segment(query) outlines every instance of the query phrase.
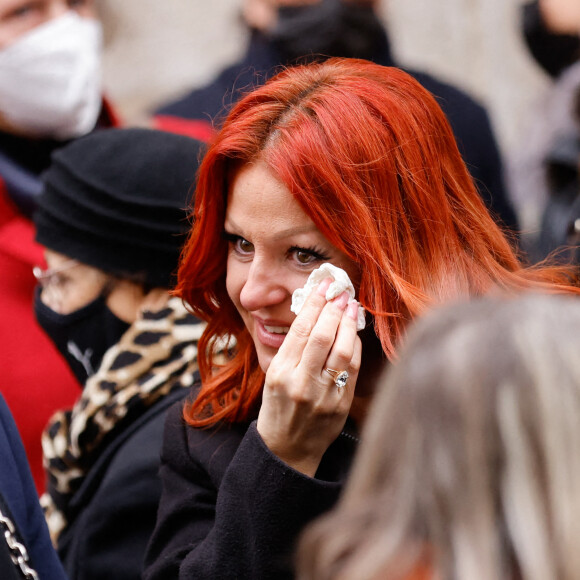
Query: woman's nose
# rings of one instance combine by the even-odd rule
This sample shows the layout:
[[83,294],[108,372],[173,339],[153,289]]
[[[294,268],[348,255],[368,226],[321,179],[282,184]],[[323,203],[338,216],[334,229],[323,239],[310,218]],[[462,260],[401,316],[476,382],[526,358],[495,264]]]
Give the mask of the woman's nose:
[[278,269],[264,261],[255,258],[249,269],[247,278],[241,290],[240,297],[240,302],[244,309],[248,311],[257,311],[264,308],[277,305],[285,301],[291,296],[292,290],[287,287],[285,274]]

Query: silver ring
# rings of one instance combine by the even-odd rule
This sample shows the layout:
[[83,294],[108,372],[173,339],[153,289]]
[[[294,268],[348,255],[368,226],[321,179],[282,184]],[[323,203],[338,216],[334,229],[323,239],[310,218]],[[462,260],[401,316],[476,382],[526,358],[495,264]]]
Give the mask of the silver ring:
[[327,367],[323,370],[332,376],[335,384],[339,390],[339,391],[343,389],[347,384],[349,377],[349,373],[345,370],[341,371],[335,370]]

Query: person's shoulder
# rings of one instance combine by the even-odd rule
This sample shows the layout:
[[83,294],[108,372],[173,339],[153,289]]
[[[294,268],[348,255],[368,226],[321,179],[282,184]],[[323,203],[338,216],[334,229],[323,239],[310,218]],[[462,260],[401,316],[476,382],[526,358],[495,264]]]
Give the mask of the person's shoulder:
[[243,63],[236,63],[220,72],[218,76],[205,86],[197,87],[184,95],[159,107],[154,113],[155,117],[174,117],[188,119],[203,120],[212,124],[225,111],[229,109],[233,101],[233,94],[241,76],[245,76]]
[[200,383],[196,382],[189,390],[184,397],[172,402],[172,403],[168,408],[165,417],[165,439],[170,440],[177,437],[182,439],[185,435],[187,426],[184,415],[184,407],[194,401],[200,389]]
[[246,422],[233,423],[219,422],[207,427],[196,427],[189,424],[186,420],[184,412],[185,407],[194,400],[201,386],[195,385],[187,398],[172,405],[166,416],[163,452],[163,461],[179,471],[185,471],[201,469],[207,472],[217,474],[222,472],[230,462],[246,433],[250,423]]
[[133,458],[141,457],[145,461],[159,463],[159,454],[163,437],[163,432],[167,416],[172,408],[178,408],[183,405],[183,401],[187,396],[189,389],[180,387],[168,393],[151,406],[127,431],[120,444],[118,453],[124,453],[130,462],[132,455],[131,449],[134,448],[138,455]]
[[159,467],[164,425],[168,411],[174,405],[178,405],[187,393],[187,389],[180,388],[169,393],[160,399],[109,443],[90,470],[82,485],[75,495],[73,503],[83,506],[95,501],[96,496],[124,496],[132,480],[142,486],[148,481],[157,490],[157,472]]
[[174,404],[168,412],[166,420],[166,439],[168,432],[174,435],[181,435],[183,442],[191,452],[198,456],[200,445],[206,449],[217,448],[232,444],[237,446],[247,431],[249,426],[250,422],[229,422],[219,421],[212,425],[203,427],[199,427],[193,426],[187,422],[184,412],[185,407],[191,399],[189,396],[185,401],[181,401]]
[[184,95],[159,107],[154,113],[154,117],[192,119],[201,120],[218,125],[241,95],[263,84],[267,78],[273,74],[281,64],[280,56],[270,43],[258,34],[253,34],[250,39],[247,50],[242,59],[224,68],[206,85],[195,88]]

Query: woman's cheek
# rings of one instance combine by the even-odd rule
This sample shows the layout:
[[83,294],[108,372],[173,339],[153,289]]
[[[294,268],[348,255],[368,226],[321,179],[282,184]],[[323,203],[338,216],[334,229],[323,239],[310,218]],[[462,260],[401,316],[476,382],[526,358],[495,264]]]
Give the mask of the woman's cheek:
[[239,274],[236,267],[235,261],[228,256],[226,271],[226,290],[229,297],[237,308],[239,308],[239,297],[241,289],[239,278]]

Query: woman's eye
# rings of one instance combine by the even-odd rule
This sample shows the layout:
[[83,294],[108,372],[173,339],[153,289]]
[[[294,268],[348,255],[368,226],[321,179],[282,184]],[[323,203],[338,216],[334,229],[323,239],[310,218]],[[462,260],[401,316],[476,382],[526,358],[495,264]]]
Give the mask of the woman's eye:
[[239,244],[239,249],[245,253],[250,252],[253,250],[253,244],[244,239],[240,239]]
[[229,243],[234,247],[235,251],[241,254],[250,254],[254,251],[254,245],[247,240],[239,236],[229,236]]
[[38,3],[32,2],[27,3],[23,3],[15,8],[8,14],[8,18],[12,18],[16,19],[25,17],[31,14],[35,10],[40,10]]
[[50,283],[56,287],[63,287],[67,282],[67,278],[59,273],[54,273],[50,280]]
[[81,10],[85,8],[92,8],[94,3],[94,0],[69,0],[68,4],[71,9],[76,10]]
[[313,248],[312,249],[306,248],[294,247],[289,251],[298,264],[306,266],[321,262],[326,261],[330,259],[330,257],[317,250]]
[[295,254],[296,258],[297,261],[301,264],[306,265],[311,263],[317,260],[317,257],[316,257],[309,252],[302,250],[296,250]]

